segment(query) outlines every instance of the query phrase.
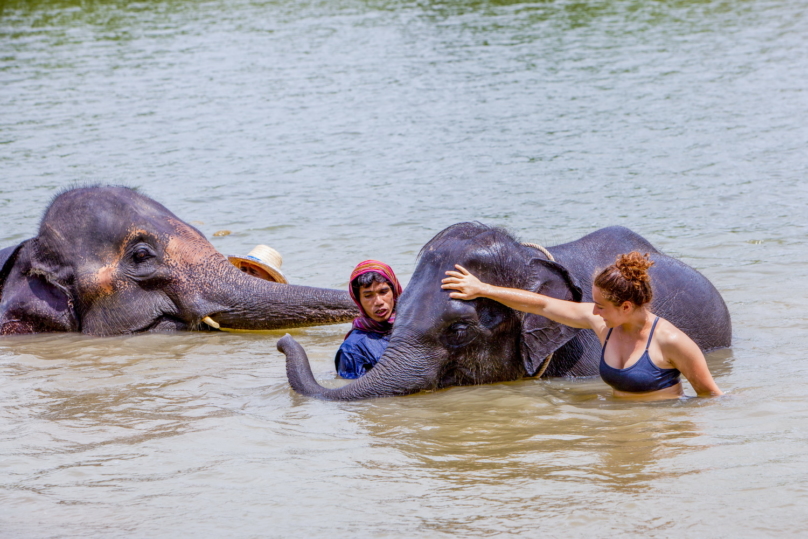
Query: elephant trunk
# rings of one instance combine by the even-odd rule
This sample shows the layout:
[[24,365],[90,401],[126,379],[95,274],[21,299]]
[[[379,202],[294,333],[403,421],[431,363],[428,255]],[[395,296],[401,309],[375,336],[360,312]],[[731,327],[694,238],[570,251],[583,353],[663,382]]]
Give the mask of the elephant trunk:
[[411,360],[390,347],[372,370],[360,378],[345,386],[335,389],[324,388],[314,379],[308,358],[303,347],[287,334],[277,342],[277,349],[286,355],[287,374],[290,384],[295,391],[304,395],[325,400],[354,400],[406,395],[436,387],[437,375],[424,354],[414,354],[419,360]]
[[245,274],[224,259],[215,268],[213,277],[199,281],[208,284],[197,292],[198,303],[192,308],[198,315],[198,321],[207,316],[224,329],[263,330],[320,325],[347,322],[358,316],[358,309],[345,291],[271,282]]

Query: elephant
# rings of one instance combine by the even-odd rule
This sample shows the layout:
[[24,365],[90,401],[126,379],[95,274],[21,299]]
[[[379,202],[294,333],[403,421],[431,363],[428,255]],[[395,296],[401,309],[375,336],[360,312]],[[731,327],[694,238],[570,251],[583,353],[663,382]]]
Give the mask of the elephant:
[[111,186],[90,186],[70,189],[57,195],[44,213],[36,236],[0,252],[0,335],[52,332],[76,332],[99,336],[201,329],[211,329],[201,321],[227,328],[253,330],[286,328],[344,322],[356,316],[358,312],[347,292],[270,282],[247,275],[234,266],[194,227],[184,222],[159,203],[127,187]]
[[592,302],[592,281],[597,271],[615,262],[616,255],[633,251],[648,253],[655,264],[650,269],[654,294],[651,310],[679,327],[705,351],[731,346],[732,331],[729,311],[719,292],[702,274],[682,262],[657,251],[645,238],[624,227],[616,226],[600,229],[572,242],[545,249],[521,243],[507,231],[479,223],[458,223],[439,233],[421,249],[414,274],[400,298],[389,344],[377,365],[364,376],[343,387],[326,389],[315,381],[304,350],[288,333],[276,345],[286,356],[288,378],[292,388],[303,395],[329,400],[350,400],[401,395],[455,386],[495,383],[529,377],[580,377],[597,375],[602,345],[593,331],[567,327],[538,315],[519,312],[483,297],[471,301],[453,300],[440,284],[446,272],[459,263],[488,284],[528,290],[575,302]]

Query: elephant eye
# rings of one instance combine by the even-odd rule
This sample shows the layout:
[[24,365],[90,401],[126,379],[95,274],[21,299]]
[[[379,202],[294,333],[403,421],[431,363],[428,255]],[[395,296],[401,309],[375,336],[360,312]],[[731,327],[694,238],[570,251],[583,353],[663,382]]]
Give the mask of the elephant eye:
[[132,255],[132,258],[135,263],[142,263],[154,256],[151,251],[151,250],[144,246],[136,248]]
[[456,322],[448,327],[441,339],[446,346],[453,347],[459,347],[467,345],[477,337],[477,333],[474,326],[466,322]]

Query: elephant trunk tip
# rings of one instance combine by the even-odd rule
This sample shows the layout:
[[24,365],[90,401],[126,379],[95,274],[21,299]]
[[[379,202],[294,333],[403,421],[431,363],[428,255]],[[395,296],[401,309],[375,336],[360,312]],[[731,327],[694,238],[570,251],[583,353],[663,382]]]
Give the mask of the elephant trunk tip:
[[278,351],[288,356],[288,353],[294,345],[300,346],[289,333],[287,333],[280,339],[279,339],[276,345]]
[[288,332],[287,334],[277,341],[277,349],[286,356],[286,365],[287,377],[291,386],[296,392],[309,396],[320,397],[323,391],[323,389],[314,378],[308,358],[304,349]]

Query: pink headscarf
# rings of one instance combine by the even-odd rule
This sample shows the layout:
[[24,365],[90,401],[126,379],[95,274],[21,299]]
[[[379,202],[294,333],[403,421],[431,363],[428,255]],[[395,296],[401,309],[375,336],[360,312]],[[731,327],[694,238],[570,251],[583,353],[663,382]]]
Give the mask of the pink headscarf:
[[[376,260],[367,260],[358,264],[351,274],[349,282],[352,283],[356,278],[365,273],[374,272],[379,274],[391,284],[395,302],[403,291],[402,288],[393,271],[388,265]],[[354,319],[352,325],[352,329],[358,329],[363,331],[384,334],[389,334],[392,330],[392,325],[395,319],[395,303],[393,307],[394,311],[388,320],[384,322],[378,322],[369,317],[363,308],[360,301],[354,294],[353,286],[349,284],[349,292],[352,299],[359,308],[362,315]]]

